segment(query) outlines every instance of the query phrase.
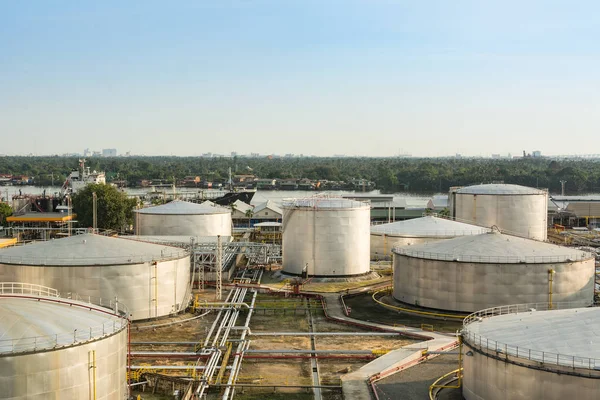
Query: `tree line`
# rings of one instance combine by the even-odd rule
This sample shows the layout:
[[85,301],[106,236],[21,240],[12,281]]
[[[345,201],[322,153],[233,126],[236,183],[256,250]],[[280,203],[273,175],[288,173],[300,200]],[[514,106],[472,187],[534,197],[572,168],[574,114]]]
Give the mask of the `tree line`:
[[[544,158],[497,159],[443,158],[321,158],[315,157],[293,158],[264,158],[226,157],[212,158],[166,157],[89,158],[86,164],[93,170],[106,171],[108,181],[126,181],[129,186],[134,186],[143,179],[171,181],[189,176],[199,176],[203,180],[214,182],[226,181],[229,167],[236,174],[254,174],[260,178],[302,178],[339,181],[349,181],[353,179],[365,179],[375,182],[376,188],[385,193],[401,192],[426,193],[447,192],[450,187],[482,183],[501,182],[549,189],[551,193],[561,193],[561,180],[566,181],[566,193],[571,195],[595,192],[600,192],[600,160],[556,160]],[[21,157],[5,156],[0,158],[0,174],[26,175],[32,177],[36,185],[61,185],[69,173],[78,166],[78,157]]]

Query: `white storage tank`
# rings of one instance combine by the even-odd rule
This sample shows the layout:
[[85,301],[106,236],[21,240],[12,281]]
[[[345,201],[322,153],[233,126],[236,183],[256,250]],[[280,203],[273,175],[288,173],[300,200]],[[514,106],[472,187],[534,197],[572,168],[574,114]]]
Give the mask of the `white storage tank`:
[[137,235],[168,236],[179,236],[183,235],[190,236],[231,236],[232,228],[231,210],[208,202],[199,204],[178,200],[174,200],[166,204],[135,210],[135,226]]
[[497,226],[501,231],[515,235],[543,241],[547,239],[547,221],[548,191],[511,184],[483,184],[456,189],[452,188],[450,194],[451,216],[459,221],[487,227]]
[[300,276],[305,268],[308,276],[339,277],[370,273],[369,248],[370,206],[366,203],[348,199],[338,198],[315,198],[284,200],[283,205],[283,272]]
[[127,309],[122,306],[109,308],[97,305],[94,298],[85,302],[59,297],[56,290],[36,285],[0,282],[0,399],[20,400],[35,399],[90,399],[94,387],[96,400],[126,399],[128,391],[126,378],[127,366],[128,330]]
[[424,217],[384,224],[371,226],[370,243],[372,260],[390,260],[393,247],[417,244],[463,236],[481,234],[489,231],[489,229],[433,216],[426,216]]
[[394,298],[405,303],[433,309],[469,312],[505,304],[547,302],[551,292],[555,302],[569,301],[578,306],[589,306],[593,303],[595,266],[593,254],[578,250],[513,236],[495,232],[403,247],[394,249]]
[[78,292],[105,299],[117,299],[128,306],[134,320],[153,318],[176,313],[184,309],[191,296],[190,277],[190,256],[184,249],[126,239],[90,234],[85,234],[43,242],[39,242],[0,250],[0,281],[15,282],[28,282],[56,288],[62,294]]
[[600,350],[595,339],[600,335],[600,311],[596,308],[580,308],[570,309],[568,304],[547,303],[511,305],[482,310],[467,317],[462,330],[463,346],[463,372],[462,395],[467,400],[541,399],[548,400],[562,400],[566,398],[581,400],[594,400],[600,396]]

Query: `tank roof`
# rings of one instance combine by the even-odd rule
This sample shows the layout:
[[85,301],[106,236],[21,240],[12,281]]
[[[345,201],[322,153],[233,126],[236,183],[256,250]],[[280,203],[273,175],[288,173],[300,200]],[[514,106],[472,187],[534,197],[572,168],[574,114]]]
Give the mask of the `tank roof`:
[[310,198],[285,199],[282,204],[282,208],[300,208],[323,209],[341,209],[364,208],[371,208],[368,203],[350,199],[344,198],[316,197],[308,197]]
[[542,263],[569,262],[594,258],[591,254],[586,252],[543,242],[504,234],[495,231],[493,232],[470,236],[466,236],[445,240],[395,248],[393,253],[419,258],[463,262],[498,263]]
[[378,234],[387,234],[395,236],[422,237],[451,237],[471,235],[475,235],[489,232],[488,228],[481,227],[469,224],[432,216],[426,216],[424,217],[372,226],[371,233]]
[[[600,308],[573,308],[565,309],[542,311],[529,311],[477,319],[463,327],[473,337],[482,337],[484,344],[489,338],[489,346],[494,346],[493,342],[498,342],[497,347],[504,351],[506,343],[508,350],[514,352],[514,348],[518,347],[521,354],[529,354],[528,350],[532,350],[532,360],[538,358],[542,361],[542,352],[555,354],[545,354],[546,361],[555,362],[559,353],[561,361],[571,365],[571,357],[567,358],[562,356],[573,356],[586,358],[582,366],[588,367],[588,358],[600,359],[600,348],[597,344],[596,338],[600,337]],[[591,363],[592,367],[599,365]]]
[[534,195],[544,194],[548,193],[544,190],[524,186],[511,184],[481,184],[461,188],[456,191],[457,194],[470,194],[493,195]]
[[175,200],[168,203],[161,205],[135,210],[133,211],[140,214],[161,215],[190,215],[213,214],[231,213],[230,209],[216,205],[208,201],[201,204],[178,200]]
[[144,262],[169,260],[184,257],[187,253],[182,249],[121,238],[90,234],[84,234],[42,242],[37,242],[21,246],[17,246],[0,250],[0,263],[7,264],[46,265],[74,265],[81,266],[100,265],[133,264]]
[[[71,301],[69,305],[55,302],[55,298],[46,298],[53,301],[44,301],[42,297],[35,298],[15,297],[0,297],[0,350],[0,354],[33,351],[38,351],[73,345],[102,337],[113,333],[115,327],[119,330],[123,321],[117,316],[110,313],[90,309],[89,304]],[[82,307],[76,307],[70,304],[79,304]]]

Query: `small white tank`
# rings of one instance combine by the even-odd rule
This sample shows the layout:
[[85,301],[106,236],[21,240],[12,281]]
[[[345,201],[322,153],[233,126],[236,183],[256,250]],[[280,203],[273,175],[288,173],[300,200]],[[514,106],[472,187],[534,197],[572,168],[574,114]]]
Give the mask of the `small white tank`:
[[135,228],[137,235],[162,236],[197,236],[201,237],[212,236],[231,236],[232,228],[231,210],[208,202],[200,204],[177,200],[162,205],[135,210]]
[[450,195],[451,214],[457,221],[469,223],[487,227],[497,226],[501,231],[511,234],[538,240],[547,240],[547,221],[548,191],[511,184],[482,184],[458,189],[452,188]]
[[390,260],[393,247],[417,244],[440,240],[450,239],[455,237],[473,235],[484,233],[489,231],[489,229],[433,216],[426,216],[424,217],[384,224],[371,226],[371,260]]
[[285,200],[283,204],[283,271],[290,274],[301,275],[304,269],[308,276],[347,276],[364,274],[370,272],[369,249],[370,208],[367,203],[341,198],[316,198]]

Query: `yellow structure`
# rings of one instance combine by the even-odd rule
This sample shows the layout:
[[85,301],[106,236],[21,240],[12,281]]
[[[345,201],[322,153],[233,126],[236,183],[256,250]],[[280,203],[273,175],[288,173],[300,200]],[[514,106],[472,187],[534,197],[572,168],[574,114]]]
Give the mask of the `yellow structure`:
[[11,246],[16,244],[17,242],[17,238],[10,238],[6,239],[0,239],[0,248],[3,248]]

